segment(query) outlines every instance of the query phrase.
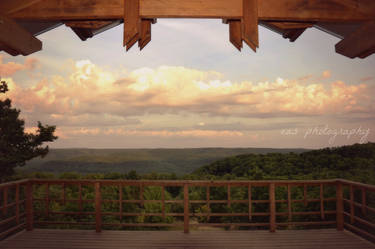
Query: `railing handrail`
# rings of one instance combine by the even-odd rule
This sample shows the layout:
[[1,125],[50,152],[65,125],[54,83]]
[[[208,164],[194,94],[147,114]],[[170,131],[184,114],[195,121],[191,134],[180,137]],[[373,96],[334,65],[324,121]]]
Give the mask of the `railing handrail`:
[[289,184],[321,184],[319,183],[330,184],[341,183],[347,185],[352,185],[361,188],[365,188],[372,191],[375,191],[375,185],[367,184],[339,178],[332,179],[316,180],[137,180],[121,179],[117,180],[103,179],[45,179],[32,178],[28,179],[24,179],[15,181],[6,182],[0,184],[0,188],[8,187],[13,186],[18,184],[35,183],[47,183],[47,182],[55,184],[60,183],[84,183],[93,184],[98,182],[104,184],[111,184],[126,183],[133,184],[139,183],[148,184],[153,185],[151,184],[179,185],[183,186],[185,184],[199,185],[212,184],[224,184],[237,185],[253,183],[255,187],[255,185],[267,185],[271,183],[274,183],[278,185]]
[[366,189],[371,191],[375,191],[375,185],[366,184],[353,181],[344,179],[337,179],[337,181],[345,185],[350,185],[360,188],[366,188]]

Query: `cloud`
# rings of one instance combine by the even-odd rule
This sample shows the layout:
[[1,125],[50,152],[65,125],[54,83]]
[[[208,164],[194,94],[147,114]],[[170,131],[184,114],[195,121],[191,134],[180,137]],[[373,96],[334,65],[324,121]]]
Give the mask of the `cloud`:
[[291,117],[325,115],[337,115],[356,112],[372,112],[374,108],[370,88],[365,84],[349,85],[342,81],[333,81],[329,85],[317,82],[306,84],[295,80],[277,79],[273,82],[263,82],[253,83],[249,81],[235,82],[225,79],[221,73],[213,71],[204,71],[183,67],[162,66],[154,69],[150,68],[141,68],[123,75],[100,68],[89,61],[85,60],[76,62],[74,70],[69,76],[55,76],[49,79],[44,79],[29,88],[22,88],[10,79],[10,91],[9,95],[17,106],[30,116],[44,115],[49,121],[69,125],[82,125],[86,126],[90,123],[95,123],[103,125],[137,123],[144,115],[184,114],[188,113],[192,114],[225,117],[229,116],[234,117],[268,118],[275,117]]
[[3,60],[3,55],[0,54],[0,76],[4,77],[8,77],[14,75],[16,72],[21,71],[33,70],[36,66],[38,62],[38,60],[34,58],[29,58],[29,57],[25,59],[23,64],[21,64],[13,62],[4,63]]
[[327,79],[331,77],[331,71],[327,70],[325,71],[323,71],[322,76],[324,79]]

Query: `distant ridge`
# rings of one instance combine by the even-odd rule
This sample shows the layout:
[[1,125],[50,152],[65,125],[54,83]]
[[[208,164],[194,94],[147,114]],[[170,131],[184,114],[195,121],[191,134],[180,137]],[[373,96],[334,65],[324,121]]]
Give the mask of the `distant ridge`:
[[202,166],[227,157],[245,154],[287,153],[291,152],[298,153],[309,151],[308,149],[293,148],[289,149],[259,148],[221,148],[190,148],[166,149],[162,148],[150,149],[97,149],[83,148],[61,149],[51,149],[48,155],[44,159],[38,158],[27,163],[25,167],[19,168],[23,171],[30,172],[43,172],[58,173],[67,172],[90,173],[107,173],[111,172],[126,173],[132,170],[136,170],[140,174],[156,172],[159,173],[173,173],[180,175],[191,173]]

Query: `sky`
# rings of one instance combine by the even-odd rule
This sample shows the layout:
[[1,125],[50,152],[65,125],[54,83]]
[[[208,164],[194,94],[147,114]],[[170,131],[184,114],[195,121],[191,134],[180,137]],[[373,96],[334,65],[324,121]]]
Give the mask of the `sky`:
[[7,81],[10,91],[0,98],[11,97],[13,105],[21,110],[21,117],[26,121],[26,132],[35,132],[37,122],[57,126],[58,140],[49,145],[53,148],[172,148],[213,147],[322,148],[375,141],[375,55],[362,59],[351,59],[335,53],[334,46],[340,39],[313,28],[308,30],[294,43],[264,28],[259,26],[260,46],[256,54],[246,46],[240,53],[229,41],[229,27],[218,20],[159,19],[157,24],[152,25],[152,41],[141,51],[135,46],[127,52],[122,46],[123,25],[116,27],[83,42],[68,28],[63,26],[38,36],[43,43],[43,50],[26,57],[21,56],[13,57],[0,51],[0,76]]

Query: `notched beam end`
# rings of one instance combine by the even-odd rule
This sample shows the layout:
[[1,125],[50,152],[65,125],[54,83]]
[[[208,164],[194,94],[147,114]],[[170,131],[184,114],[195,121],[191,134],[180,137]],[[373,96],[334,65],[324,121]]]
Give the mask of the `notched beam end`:
[[228,20],[229,28],[229,39],[232,44],[233,44],[240,52],[243,46],[242,39],[242,28],[241,21],[239,20]]
[[364,24],[355,31],[336,44],[335,47],[336,52],[350,58],[354,58],[358,57],[363,59],[374,53],[375,53],[375,20]]

